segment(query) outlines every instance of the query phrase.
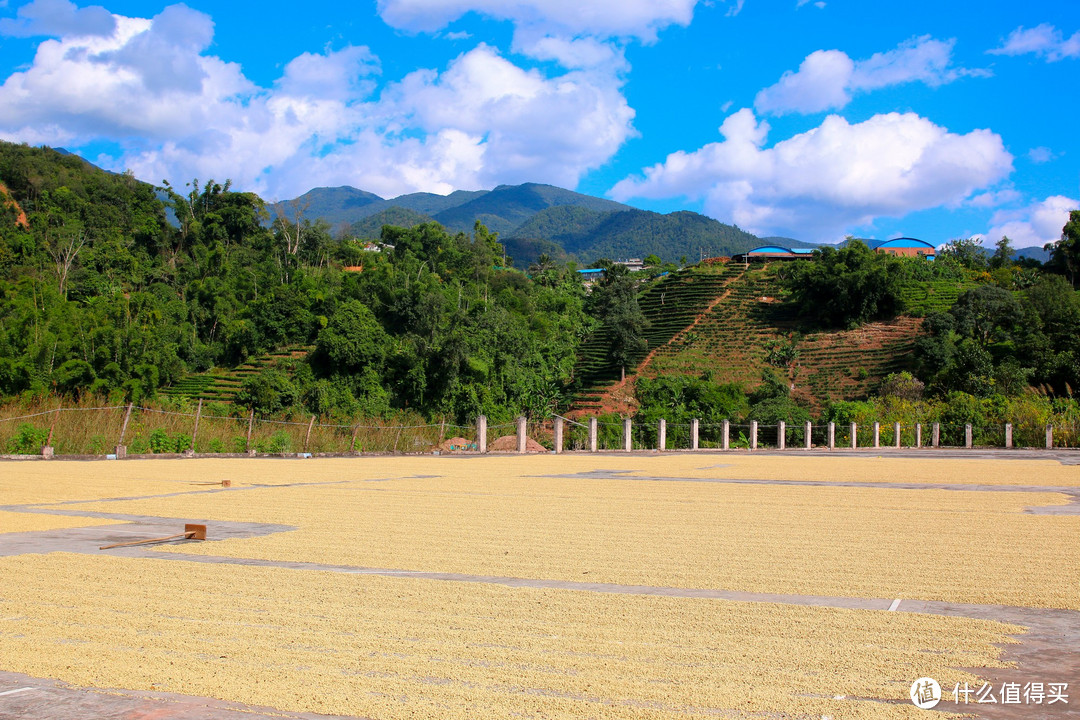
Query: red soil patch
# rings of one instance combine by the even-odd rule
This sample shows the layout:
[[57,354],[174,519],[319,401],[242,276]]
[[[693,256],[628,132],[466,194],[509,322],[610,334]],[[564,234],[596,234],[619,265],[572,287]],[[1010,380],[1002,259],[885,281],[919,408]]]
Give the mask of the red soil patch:
[[[518,448],[517,439],[517,435],[507,435],[498,438],[488,445],[488,452],[516,452]],[[546,448],[534,440],[526,437],[526,452],[547,452]]]
[[20,226],[24,229],[29,229],[28,219],[25,213],[16,201],[11,197],[10,192],[4,183],[0,182],[0,195],[4,198],[3,207],[12,207],[16,210],[17,216],[15,222],[16,226]]

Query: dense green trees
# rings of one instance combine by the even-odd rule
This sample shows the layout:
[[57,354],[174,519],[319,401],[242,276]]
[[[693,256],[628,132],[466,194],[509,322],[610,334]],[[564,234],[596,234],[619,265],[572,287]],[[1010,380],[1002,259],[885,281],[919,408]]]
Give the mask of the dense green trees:
[[1061,239],[1047,246],[1051,253],[1050,261],[1047,265],[1053,270],[1063,273],[1074,286],[1080,281],[1080,210],[1072,210],[1069,219],[1063,229]]
[[[404,407],[422,414],[469,418],[483,411],[498,420],[526,410],[539,415],[563,404],[563,390],[572,375],[576,346],[594,324],[584,312],[585,292],[575,273],[564,265],[551,262],[537,282],[503,265],[507,259],[497,237],[478,224],[472,233],[449,233],[437,223],[383,230],[386,252],[368,252],[349,238],[334,240],[325,225],[284,211],[272,218],[255,194],[234,192],[228,183],[194,181],[182,189],[165,185],[159,192],[129,176],[108,175],[74,157],[25,146],[0,144],[0,177],[8,188],[0,214],[0,396],[98,393],[137,401],[187,373],[236,364],[282,346],[314,346],[309,358],[273,362],[245,381],[238,400],[264,414],[303,407],[322,414],[385,414]],[[347,273],[340,261],[363,271]]]
[[868,321],[896,316],[902,307],[900,297],[902,277],[899,265],[904,261],[889,255],[875,253],[864,242],[852,240],[838,248],[826,246],[814,252],[814,262],[804,262],[796,264],[787,283],[791,293],[791,300],[800,315],[824,326],[839,327],[852,327]]
[[[50,150],[0,143],[0,346],[0,397],[39,397],[52,393],[140,401],[188,374],[262,357],[262,369],[245,380],[237,401],[264,414],[303,410],[329,416],[387,415],[398,411],[468,420],[483,412],[498,423],[522,412],[537,417],[566,408],[580,343],[589,336],[609,338],[609,357],[622,368],[644,355],[645,320],[637,301],[642,288],[663,266],[634,275],[608,261],[606,277],[588,293],[573,268],[551,255],[539,255],[526,274],[510,267],[501,239],[478,223],[471,232],[450,232],[433,221],[409,228],[383,227],[379,252],[349,237],[334,238],[325,224],[283,211],[273,216],[259,197],[212,180],[156,189],[125,175],[111,174]],[[987,402],[1035,387],[1054,397],[1068,397],[1080,383],[1080,299],[1067,278],[1079,268],[1080,213],[1072,213],[1047,273],[1017,268],[1004,238],[989,261],[967,241],[956,243],[934,264],[879,255],[858,241],[817,252],[815,261],[786,266],[791,300],[804,316],[818,323],[846,327],[900,313],[902,284],[930,280],[978,286],[962,295],[949,312],[927,317],[914,382],[925,381],[927,397],[946,398],[955,393]],[[638,383],[642,417],[691,417],[798,421],[806,415],[780,382],[765,382],[751,394],[702,379],[663,379]],[[312,349],[309,355],[283,353],[273,362],[265,354],[284,348]],[[780,367],[792,363],[778,344],[768,356]]]
[[638,279],[622,264],[609,264],[603,278],[598,283],[589,297],[590,314],[601,321],[603,327],[610,335],[610,353],[614,365],[620,368],[624,379],[627,366],[646,351],[647,343],[643,335],[648,325],[638,303]]
[[1055,395],[1071,396],[1074,388],[1080,387],[1080,298],[1062,276],[1044,275],[1018,299],[1014,294],[992,285],[979,286],[962,294],[949,312],[929,316],[925,325],[927,334],[918,343],[919,373],[934,391],[941,394],[957,390],[981,397],[1018,394],[1033,385]]

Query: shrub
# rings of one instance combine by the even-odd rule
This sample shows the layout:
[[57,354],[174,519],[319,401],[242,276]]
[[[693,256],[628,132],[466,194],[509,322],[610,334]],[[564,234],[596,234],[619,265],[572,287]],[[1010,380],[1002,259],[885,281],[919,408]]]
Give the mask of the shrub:
[[38,428],[28,423],[23,423],[18,426],[15,436],[10,440],[8,450],[14,454],[38,454],[46,443],[49,435],[48,430],[43,428]]
[[282,454],[288,452],[291,445],[291,438],[285,431],[279,430],[274,433],[268,438],[260,440],[256,445],[256,449],[260,452],[274,454]]
[[150,433],[149,440],[150,451],[156,454],[173,452],[173,443],[167,431],[159,427]]

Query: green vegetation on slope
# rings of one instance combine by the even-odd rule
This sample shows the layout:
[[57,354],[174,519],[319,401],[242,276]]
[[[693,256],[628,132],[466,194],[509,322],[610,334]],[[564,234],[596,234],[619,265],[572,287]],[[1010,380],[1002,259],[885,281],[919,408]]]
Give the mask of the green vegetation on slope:
[[[1080,301],[1069,281],[1071,244],[1055,249],[1057,275],[1012,260],[1006,245],[989,258],[966,241],[953,243],[934,263],[882,257],[853,245],[823,252],[814,260],[758,266],[707,263],[662,276],[658,269],[631,274],[616,268],[589,293],[572,266],[548,256],[530,264],[528,273],[505,268],[505,247],[482,224],[456,234],[431,221],[409,228],[382,226],[379,238],[394,250],[369,254],[355,238],[333,238],[326,223],[270,217],[261,198],[212,181],[158,190],[127,175],[113,175],[52,151],[0,143],[0,179],[7,189],[0,213],[0,396],[32,401],[53,395],[138,402],[155,394],[226,401],[264,413],[310,412],[332,417],[389,416],[402,412],[467,420],[482,412],[499,422],[523,412],[535,417],[566,409],[574,392],[585,409],[602,405],[600,394],[626,370],[657,382],[648,397],[681,391],[672,378],[683,376],[746,389],[746,417],[767,421],[817,412],[839,416],[838,403],[869,397],[899,371],[913,372],[910,385],[951,408],[1003,406],[1036,391],[1060,414],[1069,408],[1080,377]],[[560,210],[578,228],[640,227],[633,218],[698,223],[700,215]],[[567,197],[536,185],[524,196],[541,204]]]
[[[451,234],[435,223],[382,231],[393,252],[365,254],[352,239],[334,240],[325,224],[278,217],[271,224],[262,199],[213,182],[163,190],[178,225],[165,222],[165,207],[151,187],[126,176],[112,175],[51,151],[0,143],[0,176],[17,205],[3,204],[0,235],[0,397],[109,395],[114,401],[151,399],[164,386],[179,395],[229,399],[267,413],[303,408],[323,415],[374,416],[404,411],[465,419],[484,412],[497,421],[524,411],[539,416],[560,405],[563,388],[571,376],[576,345],[593,323],[584,313],[584,290],[576,274],[565,267],[552,268],[541,284],[514,270],[502,270],[503,252],[495,237],[479,225],[472,234]],[[289,353],[269,361],[290,346],[313,346],[311,355]],[[19,209],[26,211],[29,228],[19,223]],[[363,272],[344,272],[342,265],[360,266]],[[191,376],[206,373],[210,382]]]

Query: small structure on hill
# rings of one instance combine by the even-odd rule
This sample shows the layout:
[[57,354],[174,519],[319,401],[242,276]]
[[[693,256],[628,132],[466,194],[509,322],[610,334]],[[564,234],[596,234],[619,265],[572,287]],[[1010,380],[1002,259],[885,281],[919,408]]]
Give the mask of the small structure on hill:
[[794,260],[812,258],[814,248],[788,248],[776,245],[765,245],[731,257],[734,262],[746,263],[753,261]]
[[586,287],[589,287],[595,283],[603,279],[605,272],[604,268],[589,268],[587,269],[580,269],[577,271]]
[[[936,248],[931,243],[914,238],[903,237],[887,240],[859,239],[877,253],[906,257],[920,257],[930,260],[936,258]],[[789,248],[777,245],[764,245],[732,257],[733,262],[746,263],[753,261],[765,261],[811,259],[816,248]]]
[[936,248],[931,244],[922,240],[906,237],[901,237],[885,241],[873,240],[865,241],[869,247],[879,253],[908,257],[923,257],[932,261],[936,256]]

